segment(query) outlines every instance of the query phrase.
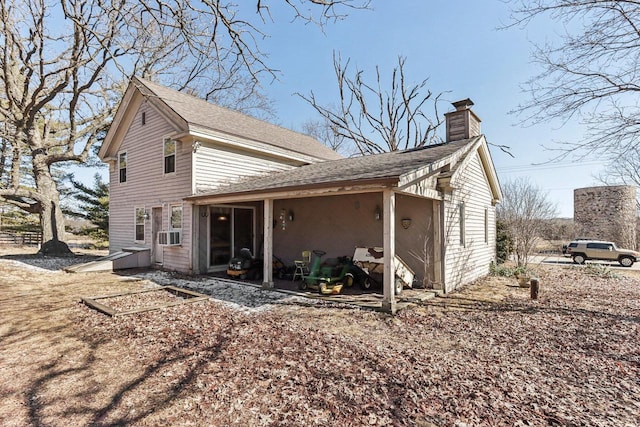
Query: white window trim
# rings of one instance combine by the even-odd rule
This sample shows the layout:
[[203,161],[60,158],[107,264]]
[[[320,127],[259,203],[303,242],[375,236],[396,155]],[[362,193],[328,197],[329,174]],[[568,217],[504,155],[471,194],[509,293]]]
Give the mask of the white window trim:
[[459,242],[462,247],[466,247],[466,232],[465,209],[465,203],[461,201],[458,205],[459,225]]
[[485,206],[484,213],[484,240],[485,244],[489,244],[489,208]]
[[[144,218],[145,208],[143,207],[135,207],[134,210],[134,241],[137,242],[145,242],[146,234],[146,223],[145,225],[146,219]],[[142,236],[143,234],[143,239],[138,241],[137,236],[137,228],[138,224],[137,219],[138,210],[142,210],[143,212],[143,222],[142,220],[143,231]]]
[[[184,222],[184,208],[182,204],[170,204],[169,206],[168,217],[169,215],[168,222],[168,230],[171,231],[182,231],[183,226]],[[181,211],[181,221],[180,228],[174,228],[172,222],[172,216],[173,208],[176,208],[179,207]]]
[[[162,144],[163,148],[163,156],[162,165],[163,175],[174,175],[177,171],[177,142],[175,139],[168,137],[164,137],[163,140]],[[174,168],[173,172],[166,172],[165,167],[165,163],[167,156],[165,151],[166,145],[165,145],[167,141],[173,141],[174,147],[174,151],[173,155],[174,159]]]
[[[125,181],[121,181],[121,170],[124,168],[121,168],[121,156],[124,155],[126,159],[126,161],[124,169],[126,171],[128,170],[128,155],[127,151],[120,151],[117,156],[116,163],[117,167],[117,171],[118,183],[121,184],[126,184],[128,181],[129,176],[126,176],[126,177]],[[127,175],[127,174],[125,171],[125,175]]]

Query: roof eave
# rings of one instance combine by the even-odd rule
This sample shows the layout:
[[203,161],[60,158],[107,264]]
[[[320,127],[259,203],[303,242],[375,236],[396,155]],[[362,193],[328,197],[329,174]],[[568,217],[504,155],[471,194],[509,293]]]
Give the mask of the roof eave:
[[131,110],[133,104],[136,100],[136,93],[143,99],[149,100],[161,116],[170,123],[177,133],[187,128],[187,122],[165,103],[162,99],[157,96],[140,81],[134,76],[130,82],[121,101],[101,147],[98,153],[98,157],[105,162],[116,150],[112,150],[112,144],[119,139],[118,136],[120,132],[125,131],[131,124],[134,115]]
[[381,178],[343,181],[338,181],[301,185],[293,185],[235,192],[217,192],[194,195],[184,198],[184,200],[198,205],[204,205],[214,203],[223,203],[245,201],[255,201],[267,199],[290,198],[297,198],[343,194],[348,194],[381,191],[385,189],[397,187],[398,181],[398,176]]
[[130,82],[120,103],[116,111],[116,113],[103,142],[98,152],[98,156],[103,162],[108,156],[107,154],[112,143],[122,123],[126,117],[126,111],[135,93],[136,89],[132,83]]
[[314,163],[328,159],[307,155],[297,152],[289,151],[283,148],[276,147],[276,146],[258,141],[248,139],[238,135],[234,135],[210,129],[189,124],[189,135],[197,139],[202,139],[231,146],[245,150],[253,151],[305,164],[310,163]]
[[503,195],[501,189],[499,180],[486,139],[483,137],[481,144],[479,148],[479,154],[489,181],[489,184],[492,192],[494,204],[499,202],[503,199]]
[[[488,146],[488,144],[484,135],[481,134],[466,153],[476,150],[478,154],[492,194],[492,202],[495,204],[501,201],[503,196],[501,190],[497,174]],[[452,184],[456,182],[464,167],[461,167],[454,171],[451,180]]]
[[405,173],[400,176],[399,187],[402,188],[412,185],[417,181],[424,179],[433,174],[440,171],[448,165],[453,165],[474,146],[479,142],[476,141],[474,142],[470,142],[452,153],[421,167]]

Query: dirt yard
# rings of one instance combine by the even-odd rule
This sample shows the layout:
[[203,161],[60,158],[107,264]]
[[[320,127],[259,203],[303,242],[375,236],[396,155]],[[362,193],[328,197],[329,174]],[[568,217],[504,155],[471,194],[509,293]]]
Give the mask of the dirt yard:
[[[298,298],[255,298],[250,305],[224,297],[148,312],[111,318],[81,304],[80,298],[155,287],[153,282],[115,274],[67,274],[56,269],[73,261],[7,255],[0,247],[0,252],[0,317],[0,426],[27,426],[139,425],[144,426],[376,425],[461,426],[496,425],[529,426],[536,425],[638,425],[640,415],[640,278],[615,276],[579,267],[540,267],[541,289],[539,301],[530,301],[528,290],[515,287],[515,281],[493,277],[455,293],[403,310],[396,316]],[[249,287],[256,296],[264,291]]]

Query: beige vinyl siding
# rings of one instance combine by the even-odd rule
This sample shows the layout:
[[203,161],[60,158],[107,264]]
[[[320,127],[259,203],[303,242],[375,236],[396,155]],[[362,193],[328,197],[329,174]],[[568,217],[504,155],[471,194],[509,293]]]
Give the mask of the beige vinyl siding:
[[[472,156],[462,170],[460,176],[456,178],[458,189],[454,190],[451,200],[445,201],[445,237],[446,241],[445,260],[446,264],[445,273],[445,286],[448,291],[488,274],[490,264],[495,258],[495,208],[492,204],[492,194],[477,151]],[[464,205],[464,222],[465,228],[464,245],[461,244],[459,206],[462,201]],[[488,238],[485,242],[485,212],[487,212]]]
[[[151,220],[145,221],[145,242],[135,242],[135,224],[134,219],[135,207],[144,207],[150,214],[153,207],[163,207],[163,230],[168,230],[169,213],[171,203],[182,203],[182,199],[191,194],[191,145],[180,142],[176,144],[176,173],[164,174],[163,138],[176,131],[149,103],[142,103],[123,139],[119,152],[127,151],[127,182],[119,184],[117,164],[112,163],[110,173],[110,251],[114,252],[135,245],[151,248],[153,240],[151,233]],[[189,221],[183,221],[182,246],[163,249],[165,263],[168,268],[181,271],[188,271],[190,267],[191,230]],[[184,218],[190,218],[190,208],[185,203],[183,213]],[[142,112],[145,113],[146,124],[142,125]]]
[[262,155],[258,158],[256,153],[251,153],[237,149],[224,147],[207,143],[202,143],[195,156],[194,162],[195,166],[195,187],[196,193],[213,189],[223,184],[236,181],[241,177],[259,175],[267,172],[287,170],[299,165],[280,162]]
[[[192,212],[192,205],[186,203],[182,203],[183,210],[182,213],[183,217],[181,235],[181,246],[165,246],[162,248],[163,252],[163,268],[166,270],[174,270],[184,272],[191,272],[192,268],[191,251],[191,244],[192,228],[191,224]],[[163,209],[163,230],[167,231],[171,228],[169,224],[170,218],[170,209],[172,204],[175,205],[180,203],[168,203]]]

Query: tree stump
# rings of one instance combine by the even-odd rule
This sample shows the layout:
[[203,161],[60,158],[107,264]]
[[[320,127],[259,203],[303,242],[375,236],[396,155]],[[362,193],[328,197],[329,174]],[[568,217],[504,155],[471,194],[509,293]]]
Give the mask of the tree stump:
[[536,300],[537,300],[539,291],[539,279],[537,278],[531,278],[530,283],[530,293],[531,299]]

